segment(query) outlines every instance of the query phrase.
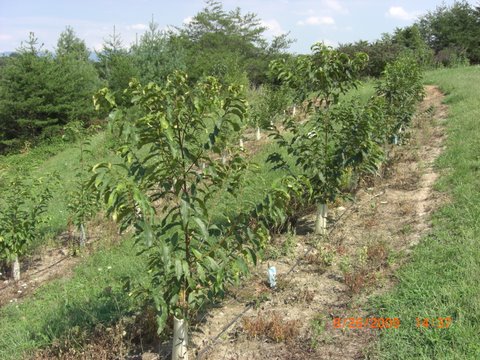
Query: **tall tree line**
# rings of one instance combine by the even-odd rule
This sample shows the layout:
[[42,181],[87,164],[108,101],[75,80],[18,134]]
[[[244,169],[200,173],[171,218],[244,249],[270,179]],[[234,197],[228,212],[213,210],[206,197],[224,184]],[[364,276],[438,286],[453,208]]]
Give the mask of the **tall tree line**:
[[[104,40],[102,48],[97,52],[94,61],[84,41],[79,38],[71,27],[67,27],[60,35],[54,52],[46,51],[33,33],[10,57],[0,58],[0,153],[22,147],[25,143],[53,137],[70,121],[79,121],[86,125],[98,115],[94,111],[91,99],[97,89],[106,85],[111,89],[118,103],[124,102],[122,91],[134,77],[144,84],[151,81],[161,83],[174,70],[186,71],[192,84],[208,75],[215,75],[224,84],[236,83],[256,87],[273,82],[268,73],[268,64],[275,59],[296,57],[286,52],[293,41],[285,34],[268,41],[265,35],[266,29],[257,15],[253,13],[244,13],[238,8],[227,11],[218,0],[207,0],[204,8],[186,24],[164,30],[152,19],[146,32],[133,44],[124,44],[119,33],[114,29],[112,34]],[[402,54],[407,53],[423,66],[473,64],[480,64],[480,4],[474,7],[465,1],[458,1],[450,6],[442,5],[418,19],[413,25],[397,29],[391,34],[383,34],[379,40],[373,42],[361,41],[340,45],[339,50],[351,54],[363,51],[369,55],[370,60],[362,74],[366,76],[379,76],[386,65]]]
[[395,29],[392,34],[383,34],[380,39],[372,42],[360,40],[352,43],[340,44],[339,50],[352,54],[359,51],[367,53],[371,59],[364,71],[364,75],[379,77],[386,65],[402,54],[407,53],[416,59],[419,64],[425,67],[434,66],[454,66],[480,63],[480,2],[476,7],[463,0],[454,2],[450,7],[444,4],[439,6],[434,10],[428,12],[416,20],[413,25]]
[[72,28],[68,27],[61,33],[54,52],[46,51],[33,33],[13,54],[0,62],[0,153],[23,147],[26,141],[31,142],[41,139],[53,137],[70,121],[79,121],[86,124],[96,116],[91,100],[94,93],[102,86],[108,86],[115,95],[117,102],[122,103],[122,90],[127,87],[132,78],[137,78],[143,83],[164,81],[173,70],[187,70],[192,83],[208,75],[216,75],[224,83],[238,83],[259,85],[268,81],[268,65],[271,60],[285,55],[291,41],[286,34],[275,38],[270,42],[265,39],[265,28],[256,14],[250,13],[243,14],[239,8],[228,12],[218,0],[207,0],[204,9],[194,16],[190,22],[180,27],[173,27],[169,30],[160,30],[158,25],[152,19],[147,30],[136,43],[129,46],[123,42],[119,33],[114,29],[113,33],[105,39],[102,48],[96,52],[95,61],[91,60],[90,53],[83,40],[79,39]]

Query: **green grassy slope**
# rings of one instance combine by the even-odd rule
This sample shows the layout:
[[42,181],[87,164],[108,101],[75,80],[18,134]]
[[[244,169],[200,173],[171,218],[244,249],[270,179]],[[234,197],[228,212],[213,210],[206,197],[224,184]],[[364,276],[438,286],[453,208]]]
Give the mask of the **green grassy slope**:
[[[384,330],[378,348],[378,357],[388,359],[480,359],[480,166],[480,67],[470,67],[427,72],[426,83],[439,85],[447,96],[445,102],[449,107],[447,148],[437,162],[438,168],[443,175],[437,185],[439,190],[447,193],[452,201],[433,215],[433,230],[414,250],[411,262],[397,274],[399,283],[395,290],[375,301],[376,313],[401,318],[402,324],[398,330]],[[416,328],[416,318],[450,317],[454,320],[450,328]]]

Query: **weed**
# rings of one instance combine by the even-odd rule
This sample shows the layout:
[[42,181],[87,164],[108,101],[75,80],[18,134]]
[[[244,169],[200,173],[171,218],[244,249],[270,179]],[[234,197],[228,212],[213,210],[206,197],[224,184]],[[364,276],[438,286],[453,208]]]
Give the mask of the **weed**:
[[344,279],[345,283],[349,290],[353,294],[359,294],[365,287],[369,286],[374,282],[375,278],[375,274],[374,274],[366,268],[358,267],[350,270],[351,271],[344,272]]
[[325,316],[322,314],[318,314],[314,316],[314,317],[310,322],[310,330],[311,334],[310,345],[311,349],[314,350],[317,348],[325,333],[326,321]]
[[310,264],[317,266],[321,272],[325,271],[328,267],[332,266],[335,259],[336,253],[336,248],[329,245],[323,245],[319,246],[317,251],[309,254],[305,257],[305,261]]
[[343,274],[345,283],[352,294],[358,294],[366,287],[371,285],[377,278],[376,273],[379,269],[388,265],[388,258],[390,251],[385,241],[381,240],[376,240],[361,248],[353,259],[346,256],[342,257],[340,263],[340,269]]
[[406,236],[412,234],[413,230],[413,228],[411,224],[405,224],[399,231],[399,233]]
[[390,251],[385,241],[378,241],[373,243],[372,243],[366,248],[366,252],[367,262],[369,267],[377,268],[388,265],[388,259]]
[[284,342],[288,343],[293,341],[298,337],[300,322],[299,320],[286,320],[279,312],[273,311],[272,312],[258,313],[256,317],[244,317],[242,320],[242,329],[249,339],[255,339],[259,338],[268,339],[277,342]]
[[295,239],[296,235],[294,228],[293,230],[289,230],[283,243],[282,242],[281,253],[282,256],[286,256],[288,257],[294,254],[295,247],[296,243]]
[[416,213],[415,204],[411,201],[410,201],[403,200],[398,203],[399,213],[402,216],[411,216],[415,214]]

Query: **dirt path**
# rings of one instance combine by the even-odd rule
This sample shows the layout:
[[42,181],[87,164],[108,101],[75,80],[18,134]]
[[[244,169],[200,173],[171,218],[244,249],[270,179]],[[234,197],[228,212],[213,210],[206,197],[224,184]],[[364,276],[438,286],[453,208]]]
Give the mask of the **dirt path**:
[[[209,312],[203,323],[192,335],[192,359],[200,352],[201,358],[214,360],[227,359],[361,359],[371,352],[373,342],[379,329],[340,329],[334,327],[334,318],[379,318],[383,314],[369,314],[366,309],[367,299],[393,287],[392,273],[408,259],[409,252],[429,230],[429,216],[446,198],[431,189],[437,177],[433,164],[443,149],[445,135],[442,123],[446,120],[447,109],[442,103],[443,95],[435,86],[426,86],[426,97],[422,103],[409,133],[410,139],[406,145],[393,149],[390,155],[392,163],[382,178],[375,179],[373,183],[362,185],[362,190],[357,192],[354,203],[339,204],[332,212],[331,233],[328,238],[320,240],[311,235],[314,218],[313,214],[305,217],[296,235],[287,235],[275,240],[279,248],[288,249],[288,244],[292,244],[291,255],[270,260],[269,265],[276,265],[278,285],[274,292],[265,285],[267,263],[263,263],[243,288],[235,290],[232,298],[219,307]],[[233,319],[245,310],[245,314],[212,345],[212,340]],[[245,304],[257,301],[259,305],[246,310]],[[297,262],[297,267],[288,273]]]

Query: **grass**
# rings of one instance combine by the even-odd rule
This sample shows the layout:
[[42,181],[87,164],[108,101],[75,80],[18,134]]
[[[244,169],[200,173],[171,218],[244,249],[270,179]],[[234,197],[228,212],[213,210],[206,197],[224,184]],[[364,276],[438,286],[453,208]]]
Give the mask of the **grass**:
[[[446,127],[448,133],[447,148],[437,162],[438,169],[443,175],[436,185],[437,189],[448,194],[452,200],[433,215],[433,230],[415,249],[409,263],[397,273],[398,284],[392,292],[374,300],[373,305],[375,311],[385,316],[400,317],[402,324],[398,330],[383,331],[378,347],[378,357],[387,359],[480,359],[480,283],[477,278],[480,271],[480,154],[480,130],[479,126],[480,112],[480,67],[468,67],[427,72],[425,77],[428,84],[437,84],[446,95],[445,103],[449,105],[449,115]],[[451,316],[453,321],[449,328],[416,328],[416,318],[443,318]]]
[[123,289],[123,279],[128,276],[135,275],[138,280],[146,276],[145,263],[142,258],[134,255],[133,242],[127,238],[121,245],[114,248],[100,250],[75,268],[72,276],[56,280],[40,288],[34,295],[17,304],[16,303],[0,308],[0,358],[5,360],[12,359],[17,359],[23,354],[29,354],[38,348],[49,346],[57,339],[66,337],[79,329],[90,331],[98,324],[109,325],[130,313],[132,299]]

